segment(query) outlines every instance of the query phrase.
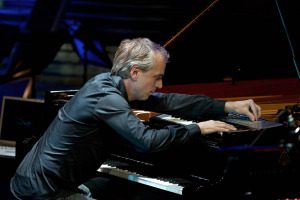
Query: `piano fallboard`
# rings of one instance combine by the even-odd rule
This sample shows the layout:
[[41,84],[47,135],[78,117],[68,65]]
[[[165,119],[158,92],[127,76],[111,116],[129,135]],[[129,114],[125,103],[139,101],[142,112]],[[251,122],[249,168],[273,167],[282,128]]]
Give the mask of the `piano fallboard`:
[[188,196],[192,194],[201,192],[205,192],[205,190],[213,185],[210,179],[204,176],[199,176],[195,174],[191,174],[180,172],[176,173],[168,171],[168,167],[164,166],[162,167],[156,164],[156,165],[142,161],[114,154],[112,154],[110,158],[104,163],[100,167],[97,171],[101,174],[109,175],[123,179],[140,184],[151,187],[181,196]]

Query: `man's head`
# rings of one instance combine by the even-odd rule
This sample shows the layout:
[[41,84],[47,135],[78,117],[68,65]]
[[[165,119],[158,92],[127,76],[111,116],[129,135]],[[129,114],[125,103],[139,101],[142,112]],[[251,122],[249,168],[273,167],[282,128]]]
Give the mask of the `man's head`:
[[169,57],[169,53],[163,47],[158,44],[153,42],[147,38],[138,38],[134,39],[126,39],[121,42],[117,50],[113,61],[112,74],[121,76],[124,80],[129,100],[145,100],[158,88],[162,88],[162,78],[165,72],[165,66],[168,61]]

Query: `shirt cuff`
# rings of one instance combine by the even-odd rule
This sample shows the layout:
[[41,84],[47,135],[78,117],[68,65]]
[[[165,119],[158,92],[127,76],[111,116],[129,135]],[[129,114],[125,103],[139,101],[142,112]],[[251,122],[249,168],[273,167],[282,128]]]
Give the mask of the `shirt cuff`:
[[188,124],[190,125],[186,125],[187,130],[188,128],[189,133],[191,133],[191,137],[198,135],[198,136],[201,135],[201,131],[198,125],[196,124]]

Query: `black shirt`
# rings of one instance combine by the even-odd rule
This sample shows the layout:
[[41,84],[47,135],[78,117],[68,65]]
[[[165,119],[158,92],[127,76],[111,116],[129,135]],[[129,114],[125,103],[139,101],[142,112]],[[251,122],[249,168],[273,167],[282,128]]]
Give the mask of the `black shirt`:
[[201,134],[197,125],[193,124],[184,126],[182,125],[169,125],[159,129],[155,129],[144,123],[133,113],[132,109],[140,109],[177,115],[184,115],[188,117],[209,116],[224,115],[224,101],[215,100],[203,95],[194,95],[154,93],[145,101],[128,102],[127,95],[123,81],[120,77],[111,75],[110,73],[102,73],[92,78],[60,109],[56,117],[39,140],[25,157],[17,169],[15,176],[11,179],[11,188],[13,193],[21,198],[28,196],[34,199],[44,199],[63,189],[75,187],[93,176],[96,171],[105,160],[113,148],[117,148],[118,142],[123,141],[131,145],[133,149],[142,152],[153,152],[165,150],[175,145],[186,143],[196,136]]

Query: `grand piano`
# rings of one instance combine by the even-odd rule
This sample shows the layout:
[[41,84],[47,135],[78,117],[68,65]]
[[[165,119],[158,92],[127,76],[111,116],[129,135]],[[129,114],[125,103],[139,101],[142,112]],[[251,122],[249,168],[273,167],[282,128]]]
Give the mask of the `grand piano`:
[[[253,97],[263,109],[262,118],[257,122],[251,122],[242,116],[230,115],[224,119],[238,127],[238,131],[229,133],[216,133],[208,136],[204,136],[188,145],[158,153],[141,154],[129,148],[123,149],[113,152],[97,171],[99,176],[108,176],[121,182],[125,188],[127,184],[134,184],[137,188],[156,193],[164,199],[178,199],[221,198],[226,197],[232,199],[260,199],[266,197],[273,199],[296,198],[300,196],[296,183],[300,175],[299,134],[298,130],[299,110],[297,102],[299,95],[287,95],[284,99],[274,95],[267,97]],[[145,111],[134,111],[143,122],[154,127],[160,127],[172,123],[185,124],[194,123],[194,121],[164,114]],[[65,91],[51,91],[46,94],[46,102],[49,116],[54,116],[58,109],[75,94],[77,90],[67,90]],[[290,118],[295,117],[292,123]],[[227,99],[239,99],[236,97]]]
[[[294,133],[282,123],[267,121],[267,126],[262,118],[259,122],[264,123],[263,127],[256,129],[252,128],[258,124],[252,122],[247,125],[237,122],[238,131],[233,133],[218,133],[201,138],[204,140],[195,141],[190,145],[178,149],[147,155],[140,155],[135,152],[117,152],[112,154],[110,158],[98,169],[98,172],[139,184],[165,192],[166,195],[175,196],[179,199],[220,198],[226,197],[232,199],[259,199],[265,197],[272,199],[298,197],[299,193],[293,183],[299,178],[299,169],[298,140],[297,138],[298,134]],[[149,119],[152,126],[162,126],[168,123],[175,123],[184,124],[193,122],[186,120],[160,114]]]

